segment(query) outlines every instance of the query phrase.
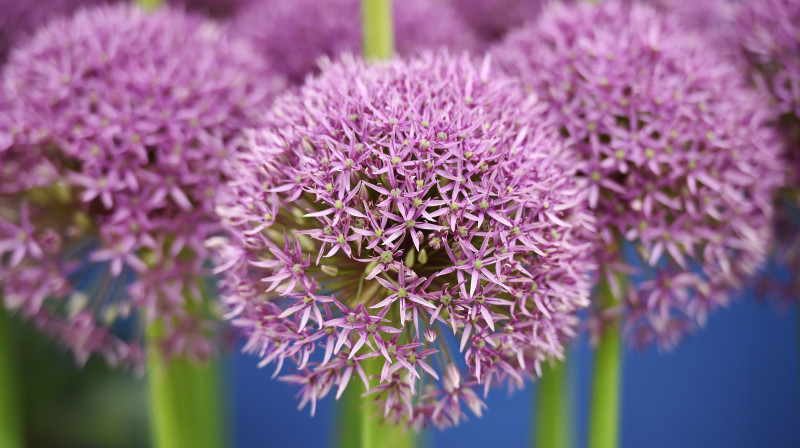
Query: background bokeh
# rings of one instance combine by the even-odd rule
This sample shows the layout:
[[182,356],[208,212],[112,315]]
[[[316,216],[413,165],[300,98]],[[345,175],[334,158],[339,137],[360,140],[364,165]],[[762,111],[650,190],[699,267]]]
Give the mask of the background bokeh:
[[[755,300],[753,292],[746,292],[727,308],[712,315],[706,326],[671,352],[629,350],[624,354],[622,447],[626,448],[761,447],[779,448],[800,447],[800,350],[797,306],[783,308]],[[18,343],[25,419],[31,448],[131,448],[148,446],[145,409],[146,394],[141,380],[108,369],[99,362],[91,362],[81,374],[69,357],[53,348],[44,338],[17,324]],[[295,389],[271,378],[272,370],[256,368],[256,360],[246,355],[232,354],[225,361],[230,402],[228,416],[235,448],[290,447],[326,447],[336,440],[336,403],[325,398],[313,419],[307,410],[296,411]],[[428,447],[529,446],[534,419],[531,389],[509,396],[500,391],[490,395],[487,412],[483,419],[472,418],[457,428],[424,434]],[[569,364],[574,393],[571,401],[580,429],[575,435],[578,448],[585,445],[591,350],[584,339],[573,346]]]

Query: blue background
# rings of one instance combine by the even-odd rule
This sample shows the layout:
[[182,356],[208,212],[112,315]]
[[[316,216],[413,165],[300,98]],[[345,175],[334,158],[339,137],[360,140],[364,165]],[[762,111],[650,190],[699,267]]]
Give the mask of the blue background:
[[[748,296],[711,315],[706,325],[671,352],[626,350],[624,361],[622,409],[622,444],[624,448],[727,447],[800,447],[800,376],[797,307],[779,309],[773,305],[758,302]],[[256,368],[256,359],[246,355],[233,355],[228,364],[232,402],[231,423],[237,448],[288,447],[328,447],[335,440],[336,404],[332,397],[326,398],[317,409],[316,417],[310,417],[308,408],[296,411],[295,389],[271,378],[272,370]],[[535,385],[509,397],[504,389],[493,390],[487,402],[489,408],[482,419],[473,417],[457,428],[430,432],[424,435],[428,447],[522,447],[531,445]],[[573,389],[572,410],[576,417],[575,446],[585,446],[591,351],[585,339],[575,344],[569,356],[570,380]]]

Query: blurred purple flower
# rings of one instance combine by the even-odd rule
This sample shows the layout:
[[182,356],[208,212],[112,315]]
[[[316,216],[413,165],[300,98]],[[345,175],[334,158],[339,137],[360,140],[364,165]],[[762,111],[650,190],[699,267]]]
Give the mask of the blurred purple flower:
[[104,3],[109,3],[113,0],[0,0],[0,65],[4,63],[13,44],[22,38],[35,32],[38,27],[55,17],[70,15],[83,6]]
[[800,298],[800,227],[798,220],[800,213],[800,2],[789,0],[746,1],[737,11],[736,20],[738,32],[732,42],[743,61],[747,76],[760,91],[770,98],[770,103],[775,114],[775,122],[783,137],[786,147],[784,155],[787,178],[787,184],[778,197],[775,222],[776,236],[773,252],[777,261],[789,269],[789,281],[781,281],[770,275],[761,276],[756,282],[764,296],[792,302]]
[[[589,183],[589,205],[597,211],[600,247],[598,257],[601,274],[618,297],[625,295],[626,327],[633,343],[642,347],[657,341],[668,347],[696,323],[702,323],[708,311],[727,302],[731,287],[739,287],[762,263],[771,240],[772,196],[783,180],[778,139],[767,126],[769,114],[755,94],[748,91],[739,74],[671,18],[645,6],[608,1],[600,5],[553,6],[533,25],[514,33],[494,52],[502,64],[550,103],[563,131],[582,158],[579,169]],[[625,246],[632,246],[639,259],[635,264],[646,279],[626,295],[617,283],[616,276],[631,271],[624,263]]]
[[535,19],[540,13],[544,6],[550,1],[565,1],[563,0],[446,0],[452,7],[459,12],[480,37],[483,43],[490,43],[502,39],[507,32]]
[[[225,271],[225,296],[234,323],[250,335],[245,349],[280,369],[287,363],[297,367],[285,380],[303,386],[301,406],[315,402],[335,389],[338,396],[354,377],[360,378],[381,403],[385,419],[421,427],[431,423],[442,428],[462,420],[461,402],[479,415],[484,405],[472,389],[501,384],[517,387],[548,358],[564,356],[562,341],[573,334],[576,310],[588,305],[589,270],[593,267],[591,240],[585,233],[591,222],[569,158],[538,102],[513,81],[490,74],[488,59],[479,71],[465,55],[457,59],[445,53],[425,53],[417,59],[367,65],[346,55],[340,63],[323,63],[322,73],[294,92],[276,100],[266,129],[253,132],[248,152],[242,152],[235,169],[240,173],[220,194],[220,210],[232,239],[219,247],[220,271]],[[384,366],[378,378],[368,378],[361,362],[378,357]],[[461,360],[448,345],[460,341]]]
[[731,33],[735,31],[734,18],[740,0],[629,0],[633,2],[639,2],[648,4],[663,12],[674,15],[675,24],[692,32],[704,34],[706,44],[712,43],[721,47],[725,45],[723,40],[732,37]]
[[249,5],[255,3],[261,3],[266,0],[165,0],[168,4],[185,9],[186,11],[204,14],[211,17],[219,19],[225,19],[233,17]]
[[[359,53],[362,46],[360,0],[266,0],[253,2],[239,13],[232,26],[235,31],[252,40],[255,46],[274,65],[274,69],[285,74],[297,83],[317,68],[317,60],[324,56],[333,57],[343,52]],[[405,0],[393,2],[395,41],[397,52],[402,55],[410,55],[420,49],[446,46],[454,50],[473,50],[478,40],[454,9],[443,3],[429,0]]]
[[117,337],[111,326],[134,315],[140,328],[160,317],[166,328],[165,351],[202,357],[208,353],[211,310],[206,312],[201,278],[207,276],[205,239],[219,231],[212,198],[221,179],[221,159],[234,150],[241,128],[255,125],[279,83],[244,42],[230,40],[215,24],[164,7],[151,15],[131,6],[105,6],[83,10],[69,19],[56,19],[11,53],[2,78],[0,136],[0,273],[6,306],[25,314],[70,347],[81,362],[96,351],[105,355],[110,362],[136,364],[141,360],[138,340]]

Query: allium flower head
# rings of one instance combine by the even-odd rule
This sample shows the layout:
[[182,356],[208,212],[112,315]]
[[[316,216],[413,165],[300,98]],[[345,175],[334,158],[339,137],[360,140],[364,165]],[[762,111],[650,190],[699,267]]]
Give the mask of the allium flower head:
[[[360,53],[362,35],[361,28],[360,0],[266,0],[252,3],[237,16],[232,28],[254,42],[254,46],[260,50],[279,72],[284,73],[298,84],[309,73],[316,69],[318,59],[324,56],[335,56],[343,52]],[[393,2],[393,13],[396,49],[400,55],[410,55],[419,49],[446,46],[455,50],[472,50],[477,41],[469,26],[461,18],[457,12],[444,3],[430,0],[404,0]]]
[[139,353],[134,339],[130,343],[108,329],[138,313],[138,328],[159,318],[165,325],[167,351],[202,356],[210,347],[203,336],[208,329],[199,279],[206,274],[204,241],[220,229],[214,215],[213,194],[221,180],[220,161],[234,147],[238,129],[255,124],[273,86],[263,65],[244,43],[228,40],[214,24],[167,9],[150,14],[130,6],[107,6],[84,10],[69,19],[54,20],[11,54],[2,79],[5,129],[0,130],[0,271],[6,306],[29,316],[72,347],[79,360],[99,351],[115,362],[137,362]]
[[626,297],[627,328],[637,345],[646,345],[656,340],[669,346],[694,322],[702,322],[708,310],[726,302],[730,287],[740,285],[761,263],[770,240],[771,197],[782,181],[777,140],[765,124],[769,114],[760,107],[759,99],[745,88],[738,74],[665,15],[641,5],[629,6],[610,0],[600,5],[555,6],[543,13],[538,23],[512,34],[495,52],[501,63],[549,102],[562,128],[581,157],[579,170],[590,185],[590,205],[597,213],[600,247],[598,257],[602,274],[620,292],[614,275],[631,272],[624,262],[625,247],[633,247],[640,260],[634,263],[645,277]]
[[[776,258],[790,269],[790,282],[779,282],[772,278],[761,278],[769,287],[764,291],[774,298],[796,301],[800,296],[800,225],[796,220],[800,203],[800,2],[789,0],[746,1],[737,11],[737,39],[733,41],[745,65],[747,75],[760,90],[770,98],[778,127],[784,139],[785,147],[784,157],[787,174],[786,186],[778,197],[778,207],[776,211],[776,237],[774,248]],[[785,288],[775,289],[782,283]]]
[[749,1],[740,7],[737,16],[739,49],[747,62],[748,75],[769,95],[779,116],[788,147],[787,156],[791,171],[789,182],[795,186],[800,186],[800,2],[793,0],[765,0],[763,1]]
[[[567,156],[542,112],[542,105],[512,81],[490,75],[488,63],[480,71],[464,56],[458,59],[443,53],[426,53],[419,58],[370,66],[346,56],[341,63],[329,64],[297,92],[275,100],[268,129],[253,133],[250,149],[239,159],[238,177],[229,183],[219,208],[232,237],[219,251],[227,285],[226,298],[236,322],[250,335],[246,349],[263,357],[263,364],[295,365],[286,380],[302,386],[302,406],[335,391],[338,397],[353,379],[368,384],[388,419],[416,425],[452,426],[462,418],[461,401],[479,415],[484,405],[472,388],[501,384],[517,385],[546,358],[562,356],[562,340],[573,332],[574,310],[587,305],[591,247],[582,236],[589,220]],[[376,357],[383,366],[381,374],[369,379],[362,363]]]
[[101,3],[108,3],[110,0],[0,0],[0,64],[5,62],[8,52],[16,41],[25,36],[34,32],[36,28],[55,17],[69,15],[83,6]]

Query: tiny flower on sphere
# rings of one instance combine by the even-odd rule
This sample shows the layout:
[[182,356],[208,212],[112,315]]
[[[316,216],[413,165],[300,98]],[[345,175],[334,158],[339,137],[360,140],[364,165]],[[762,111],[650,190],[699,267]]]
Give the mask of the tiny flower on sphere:
[[[253,2],[238,14],[232,25],[233,29],[251,40],[276,70],[284,74],[296,83],[301,82],[306,75],[316,70],[318,61],[322,56],[334,57],[344,52],[360,53],[362,36],[361,25],[360,0],[266,0]],[[427,0],[404,0],[393,2],[393,20],[396,51],[402,55],[410,55],[421,49],[445,46],[454,50],[471,50],[475,48],[477,40],[470,28],[453,8],[445,3]]]
[[[589,274],[593,266],[591,238],[585,234],[592,224],[570,160],[539,101],[514,81],[491,74],[488,59],[479,70],[468,58],[437,51],[409,60],[370,65],[346,55],[337,63],[323,62],[321,74],[275,102],[265,128],[252,132],[249,148],[234,161],[238,174],[220,193],[218,207],[231,239],[218,245],[219,272],[225,272],[223,298],[231,309],[230,318],[250,337],[244,349],[262,358],[261,365],[276,363],[276,374],[287,364],[295,367],[284,379],[301,387],[301,407],[310,402],[312,414],[318,401],[334,389],[339,397],[352,380],[363,381],[389,421],[403,422],[415,427],[456,425],[463,417],[462,404],[478,415],[485,406],[473,389],[505,384],[516,388],[548,358],[563,356],[563,341],[574,334],[575,310],[588,305]],[[374,358],[383,365],[380,375],[370,377],[362,364]],[[336,275],[327,274],[325,267],[336,267]]]
[[[647,6],[608,1],[601,4],[552,5],[535,24],[513,33],[494,52],[500,64],[548,101],[562,129],[581,159],[579,171],[589,184],[589,201],[597,216],[599,277],[609,283],[615,296],[623,299],[626,329],[634,345],[644,346],[657,342],[664,346],[674,345],[693,324],[703,322],[708,311],[727,302],[731,287],[739,287],[761,265],[770,242],[771,197],[782,181],[779,142],[767,125],[770,115],[756,95],[748,91],[739,74],[671,18]],[[632,291],[623,291],[614,277],[631,274],[630,258],[639,271],[632,278],[645,277]]]
[[785,146],[784,158],[787,175],[786,184],[777,197],[775,225],[776,236],[773,251],[777,260],[789,269],[791,275],[788,283],[766,275],[757,280],[766,296],[788,301],[795,301],[799,299],[800,275],[800,225],[797,221],[800,205],[800,44],[800,2],[789,0],[747,1],[739,7],[736,16],[737,33],[732,42],[744,62],[746,74],[756,87],[769,98],[775,117],[775,123],[783,138]]
[[202,357],[209,353],[214,311],[207,293],[207,239],[222,229],[214,212],[214,192],[222,180],[221,159],[236,148],[241,129],[257,124],[279,82],[244,42],[229,39],[216,24],[165,7],[150,14],[130,5],[87,8],[70,18],[54,20],[12,52],[1,81],[0,148],[0,276],[6,306],[26,316],[69,347],[80,361],[97,352],[112,362],[137,366],[142,356],[136,329],[160,320],[164,325],[164,353]]
[[19,40],[34,32],[39,26],[56,17],[69,15],[82,7],[95,4],[109,3],[113,0],[0,0],[0,66],[6,61],[8,53],[14,44]]

